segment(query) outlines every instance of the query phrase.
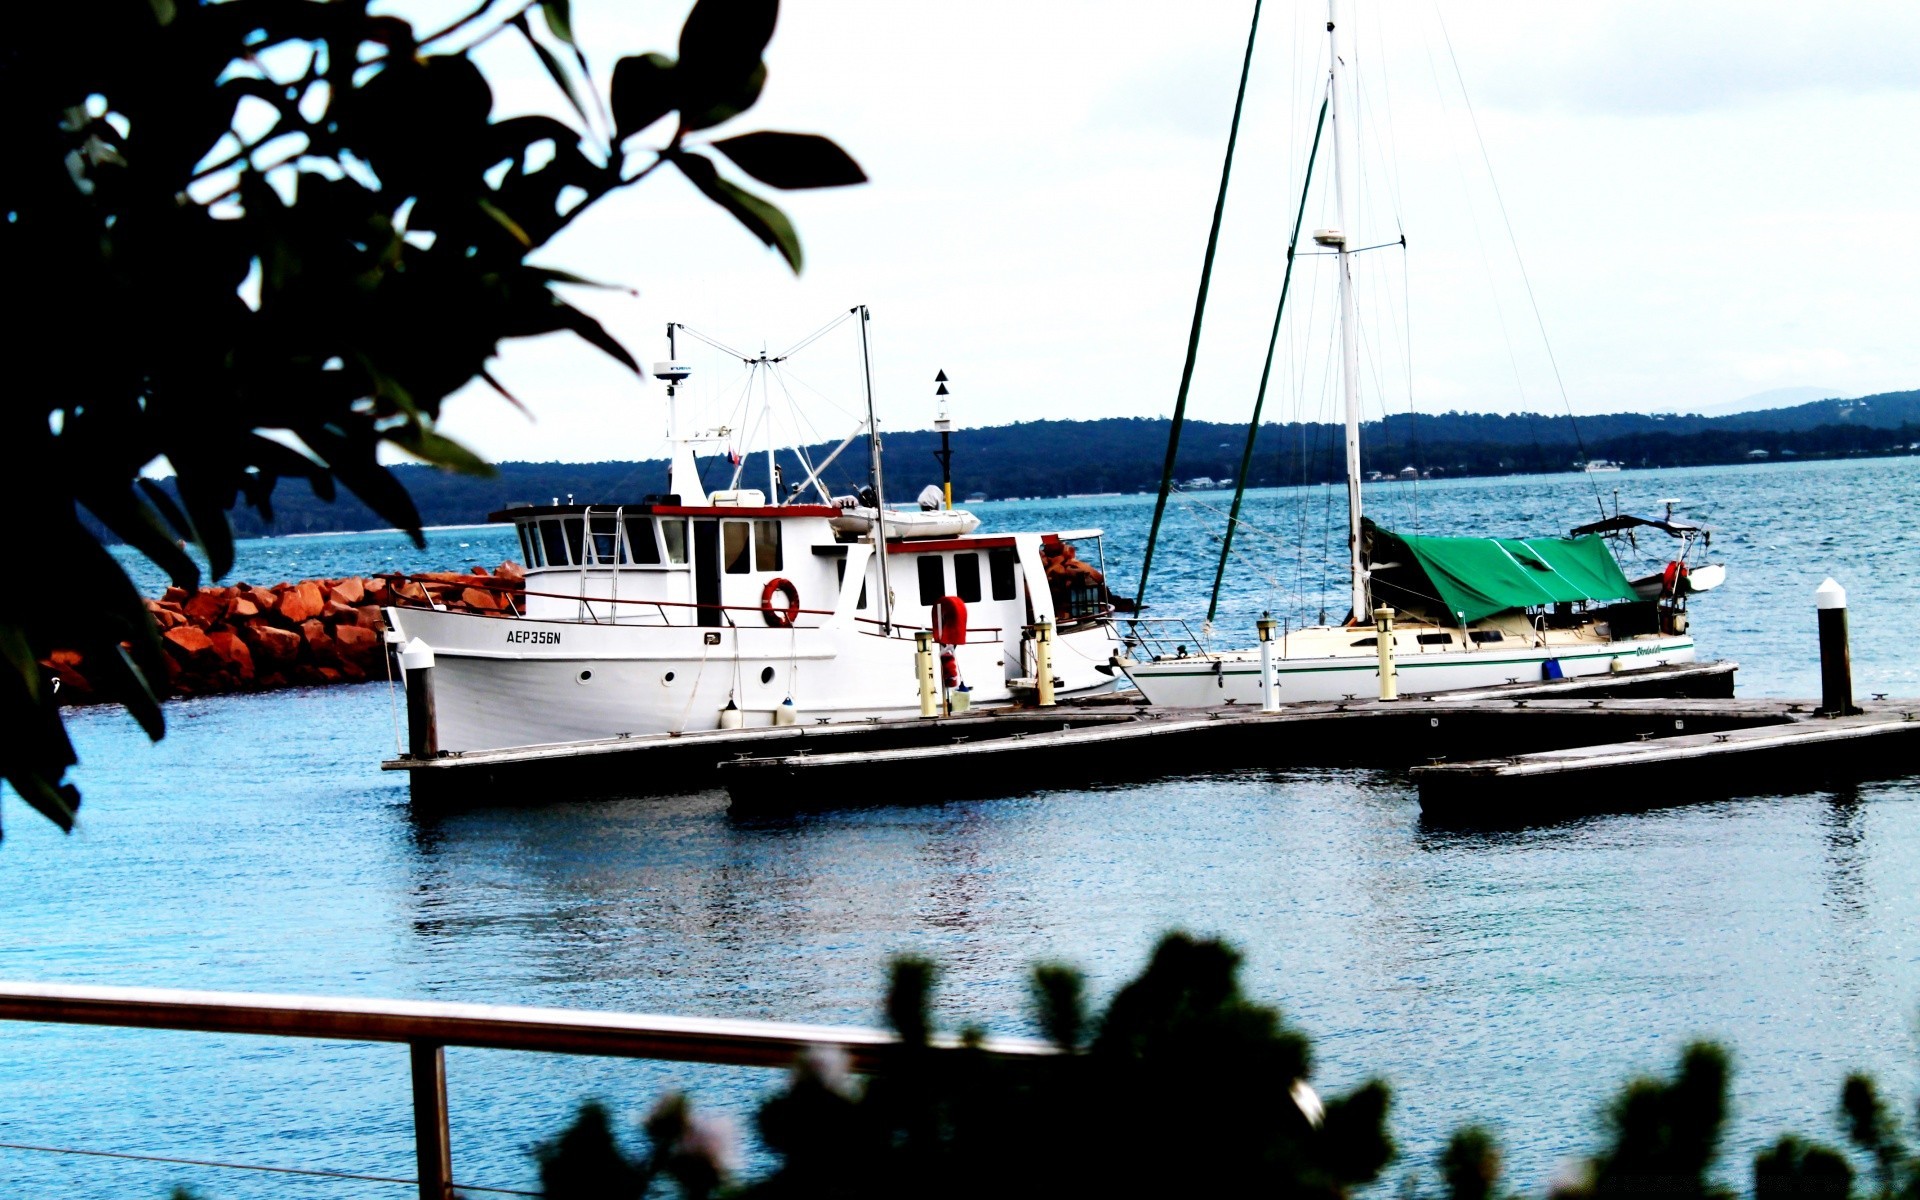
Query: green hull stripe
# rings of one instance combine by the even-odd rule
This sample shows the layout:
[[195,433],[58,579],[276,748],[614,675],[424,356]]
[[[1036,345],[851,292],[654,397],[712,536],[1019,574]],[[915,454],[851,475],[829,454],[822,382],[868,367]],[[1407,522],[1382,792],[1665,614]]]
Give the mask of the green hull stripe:
[[[1467,666],[1510,666],[1537,665],[1549,658],[1565,661],[1664,654],[1694,649],[1693,642],[1661,648],[1645,648],[1626,651],[1571,655],[1547,655],[1543,657],[1508,660],[1492,660],[1478,659],[1456,662],[1424,662],[1395,659],[1396,671],[1403,672],[1413,669]],[[1247,670],[1159,671],[1152,669],[1152,664],[1140,664],[1146,674],[1153,678],[1259,676],[1258,668]],[[1326,667],[1288,667],[1276,662],[1276,675],[1348,672],[1379,672],[1377,659],[1362,665]]]

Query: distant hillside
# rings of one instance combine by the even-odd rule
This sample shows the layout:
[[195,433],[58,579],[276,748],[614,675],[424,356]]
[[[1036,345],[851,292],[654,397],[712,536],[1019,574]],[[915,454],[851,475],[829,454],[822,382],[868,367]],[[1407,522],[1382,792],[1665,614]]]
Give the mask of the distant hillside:
[[[1392,474],[1408,466],[1443,477],[1571,470],[1586,455],[1636,467],[1705,465],[1770,459],[1905,454],[1920,440],[1920,390],[1716,417],[1623,413],[1579,418],[1577,426],[1564,416],[1450,413],[1397,416],[1368,424],[1363,433],[1363,468]],[[954,433],[955,495],[982,492],[994,498],[1153,490],[1159,482],[1169,425],[1166,419],[1111,418],[1097,421],[1037,421]],[[582,464],[502,463],[492,479],[474,479],[414,465],[395,468],[429,525],[476,523],[510,505],[573,497],[581,502],[632,503],[666,488],[665,460]],[[1343,472],[1342,431],[1332,424],[1275,424],[1261,428],[1249,480],[1256,487],[1337,480]],[[365,529],[385,524],[351,497],[323,504],[297,481],[275,491],[276,521],[268,529],[249,511],[235,511],[234,526],[243,535]],[[1230,481],[1237,475],[1245,426],[1188,421],[1176,475]],[[938,477],[935,433],[914,430],[887,436],[885,466],[891,498],[904,503]],[[864,484],[865,456],[849,452],[828,472],[827,486],[838,495]],[[725,487],[733,471],[722,458],[703,462],[706,487]],[[766,488],[764,458],[749,458],[743,485]],[[806,475],[796,455],[780,455],[786,481],[798,482]],[[808,447],[809,459],[820,462],[831,447]]]

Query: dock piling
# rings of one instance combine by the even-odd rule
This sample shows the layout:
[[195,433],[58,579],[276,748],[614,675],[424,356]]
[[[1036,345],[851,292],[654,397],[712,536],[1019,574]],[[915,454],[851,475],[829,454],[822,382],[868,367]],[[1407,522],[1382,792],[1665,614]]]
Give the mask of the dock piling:
[[935,687],[932,642],[933,634],[929,631],[919,631],[914,634],[916,649],[915,660],[919,691],[920,717],[931,718],[937,716],[938,708]]
[[404,679],[408,719],[408,751],[411,758],[429,759],[438,757],[437,730],[432,679],[435,654],[426,643],[415,637],[403,647],[398,656]]
[[1398,699],[1396,667],[1394,657],[1394,623],[1395,611],[1392,607],[1382,606],[1374,610],[1379,668],[1379,697],[1381,701],[1394,701]]
[[1843,716],[1860,711],[1854,706],[1851,678],[1846,591],[1830,576],[1816,589],[1815,600],[1818,622],[1822,691],[1821,714],[1831,716]]
[[1036,677],[1037,705],[1042,708],[1055,706],[1055,693],[1052,657],[1053,625],[1051,621],[1043,619],[1035,624]]

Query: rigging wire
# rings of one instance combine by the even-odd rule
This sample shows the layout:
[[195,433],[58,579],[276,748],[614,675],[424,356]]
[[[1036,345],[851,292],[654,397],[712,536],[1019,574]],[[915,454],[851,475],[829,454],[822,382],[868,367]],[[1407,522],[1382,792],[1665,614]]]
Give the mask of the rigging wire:
[[803,338],[777,357],[776,361],[786,359],[815,342],[829,332],[852,318],[852,309],[842,313],[812,333]]
[[[1544,321],[1491,161],[1444,18],[1436,0],[1433,7],[1489,179],[1540,334],[1557,386],[1562,398],[1583,464],[1589,459],[1584,443]],[[1605,509],[1598,483],[1587,475],[1604,519]]]
[[678,329],[683,332],[730,356],[740,359],[744,363],[749,363],[753,361],[753,356],[741,352],[703,333],[683,324],[677,324]]
[[1275,346],[1279,338],[1292,278],[1292,273],[1311,182],[1312,161],[1317,155],[1329,101],[1323,101],[1316,126],[1316,133],[1287,250],[1287,261],[1266,354],[1237,477],[1231,510],[1228,515],[1206,619],[1210,625],[1217,610],[1220,591],[1240,514],[1271,374]]
[[1191,381],[1200,342],[1204,313],[1229,185],[1231,169],[1256,41],[1262,0],[1254,0],[1252,17],[1214,212],[1205,255],[1181,380],[1171,421],[1162,479],[1143,556],[1141,576],[1135,600],[1139,611],[1144,611],[1154,549],[1177,463],[1179,443]]

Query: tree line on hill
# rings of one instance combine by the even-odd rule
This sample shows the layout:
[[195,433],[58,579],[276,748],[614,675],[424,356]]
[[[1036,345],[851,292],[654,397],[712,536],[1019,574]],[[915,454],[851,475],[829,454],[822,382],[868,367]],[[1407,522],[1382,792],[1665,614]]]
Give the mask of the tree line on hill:
[[[1920,390],[1718,417],[1621,413],[1570,419],[1536,414],[1406,414],[1368,423],[1363,432],[1363,469],[1391,475],[1410,467],[1433,478],[1569,471],[1586,459],[1605,459],[1630,467],[1681,467],[1746,462],[1916,453],[1920,438]],[[978,493],[994,499],[1155,490],[1163,466],[1169,423],[1165,418],[1110,418],[1098,420],[1044,420],[953,433],[955,499]],[[667,488],[667,463],[657,460],[594,463],[501,463],[491,477],[459,475],[417,465],[395,468],[428,525],[471,524],[512,505],[561,501],[636,503]],[[1341,479],[1344,469],[1343,430],[1330,422],[1262,425],[1249,472],[1249,486],[1316,484]],[[295,483],[276,491],[271,524],[247,508],[234,511],[235,528],[242,536],[376,528],[386,524],[350,496],[323,503]],[[1181,481],[1204,477],[1230,483],[1238,476],[1245,426],[1188,421],[1175,474]],[[924,486],[939,482],[937,433],[905,430],[886,436],[887,491],[894,503],[908,503]],[[865,484],[865,456],[848,453],[829,469],[823,481],[832,494],[851,494]],[[702,461],[703,484],[711,490],[731,485],[735,469],[723,455]],[[765,458],[753,453],[740,468],[741,486],[767,490]],[[808,473],[790,449],[776,456],[789,488]],[[807,447],[808,460],[818,463],[830,447]]]

